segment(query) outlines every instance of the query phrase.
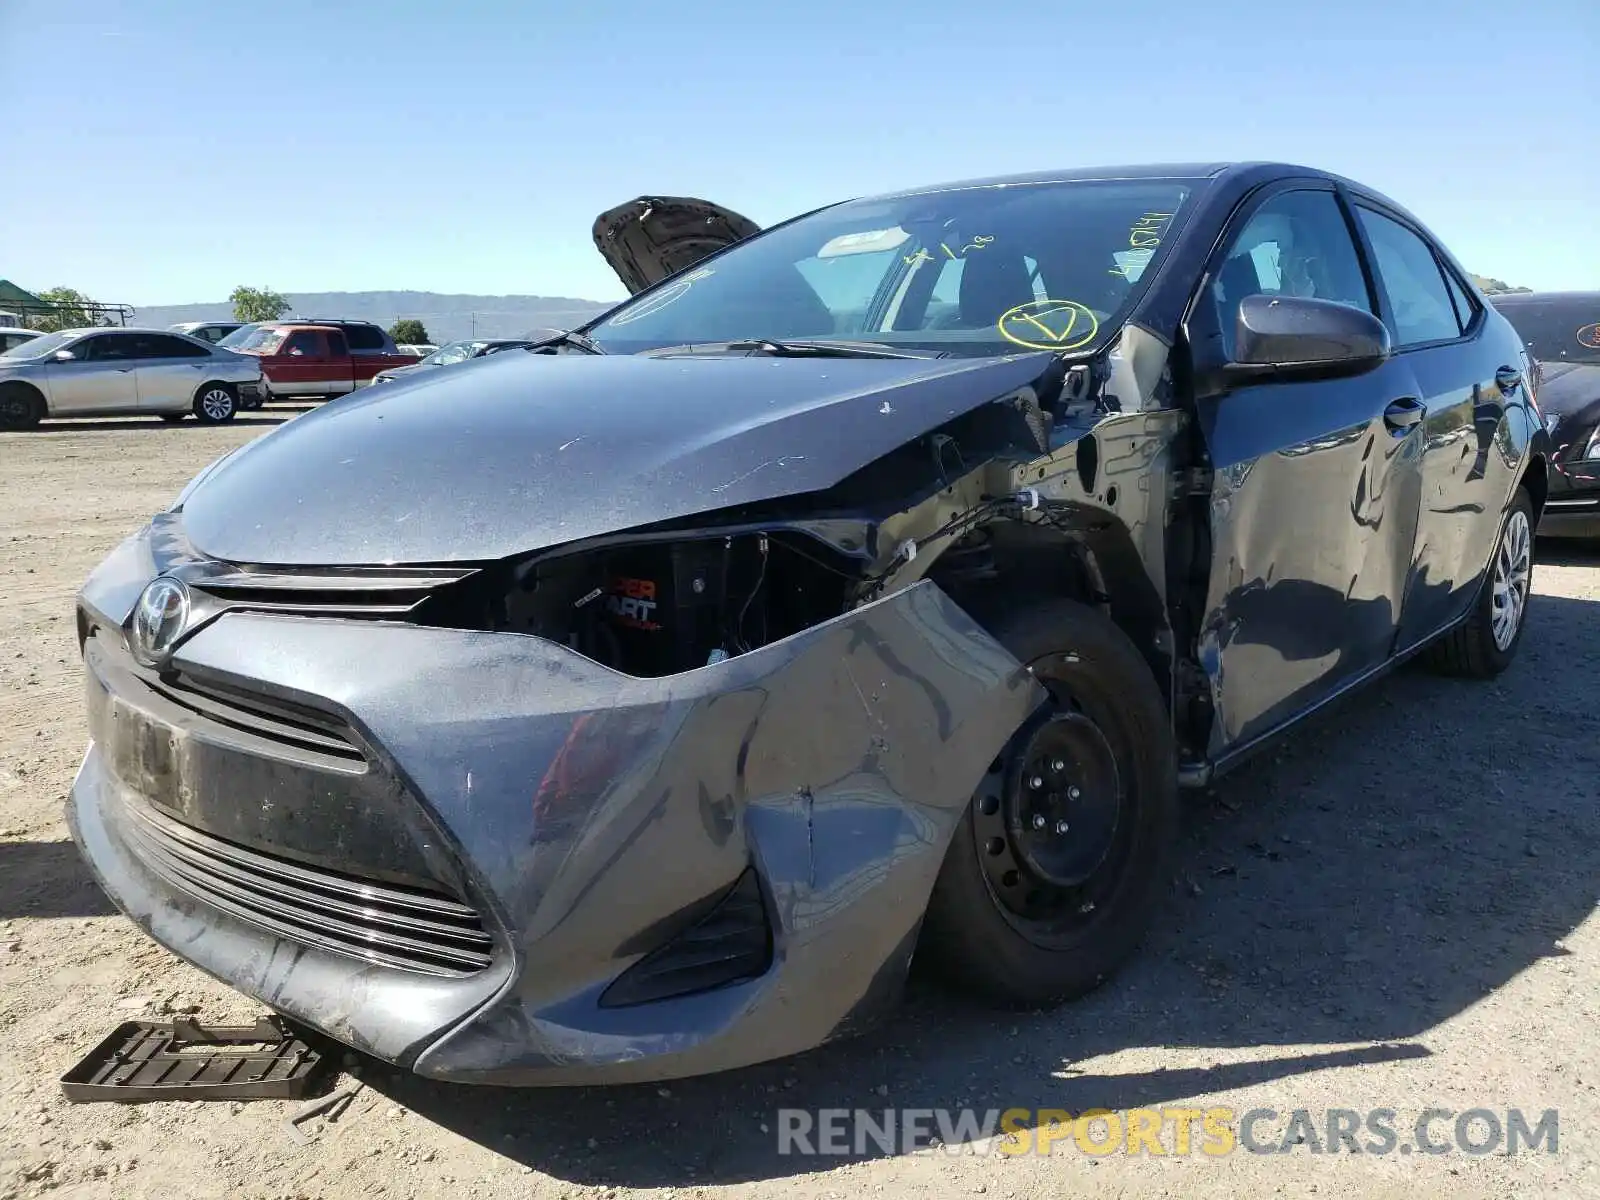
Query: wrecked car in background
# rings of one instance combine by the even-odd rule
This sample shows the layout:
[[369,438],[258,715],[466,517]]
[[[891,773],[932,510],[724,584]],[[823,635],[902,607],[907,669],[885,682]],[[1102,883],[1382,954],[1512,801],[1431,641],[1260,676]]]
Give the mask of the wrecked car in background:
[[1516,328],[1539,367],[1538,404],[1551,437],[1550,494],[1537,531],[1542,536],[1600,539],[1600,292],[1518,293],[1492,297],[1492,303]]
[[636,295],[581,329],[309,413],[215,463],[87,580],[77,613],[93,740],[68,802],[75,839],[110,896],[160,943],[246,993],[359,1049],[432,1078],[513,1085],[652,1080],[729,1068],[795,1052],[863,1027],[895,1001],[913,958],[1004,1004],[1043,1005],[1088,992],[1131,955],[1162,893],[1183,783],[1200,785],[1335,696],[1423,649],[1456,674],[1492,677],[1512,660],[1524,625],[1548,440],[1525,384],[1522,344],[1420,224],[1374,192],[1306,168],[1253,164],[1070,172],[959,184],[842,203],[764,231],[705,201],[644,198],[600,218],[596,240]]

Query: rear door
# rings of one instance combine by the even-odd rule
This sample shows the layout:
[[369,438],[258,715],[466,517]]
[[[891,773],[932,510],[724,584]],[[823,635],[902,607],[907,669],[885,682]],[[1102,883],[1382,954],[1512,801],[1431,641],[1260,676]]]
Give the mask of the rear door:
[[68,347],[75,357],[70,362],[52,361],[47,366],[52,415],[63,416],[96,412],[138,412],[138,396],[136,375],[139,334],[109,332],[85,338]]
[[146,334],[139,338],[137,368],[139,407],[142,411],[188,411],[199,386],[206,381],[206,370],[212,358],[208,350],[184,338],[163,334]]
[[1421,506],[1417,541],[1408,578],[1397,649],[1403,651],[1418,644],[1467,611],[1497,538],[1504,502],[1513,485],[1516,457],[1495,450],[1508,402],[1518,398],[1523,376],[1521,348],[1514,338],[1486,321],[1483,309],[1425,233],[1401,216],[1363,198],[1356,200],[1357,222],[1368,245],[1397,358],[1407,362],[1417,381],[1426,410],[1421,471]]
[[[1418,521],[1422,430],[1420,390],[1409,360],[1400,356],[1356,377],[1214,386],[1196,398],[1198,422],[1212,459],[1211,569],[1199,651],[1216,703],[1212,756],[1261,736],[1386,662],[1394,641]],[[1200,378],[1231,357],[1238,302],[1246,295],[1284,293],[1343,302],[1376,314],[1379,306],[1354,233],[1349,209],[1330,183],[1292,180],[1258,191],[1234,217],[1191,308],[1189,338]]]
[[374,326],[353,324],[342,327],[348,345],[350,357],[351,384],[345,390],[368,385],[379,371],[401,366],[412,366],[418,362],[417,356],[389,352],[390,344],[381,330]]

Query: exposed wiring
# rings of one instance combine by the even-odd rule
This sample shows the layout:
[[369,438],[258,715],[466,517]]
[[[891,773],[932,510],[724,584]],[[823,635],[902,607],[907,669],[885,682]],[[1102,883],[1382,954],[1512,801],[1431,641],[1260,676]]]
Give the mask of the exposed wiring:
[[759,550],[761,558],[757,579],[740,611],[733,632],[734,641],[742,652],[749,652],[752,647],[743,639],[743,631],[746,617],[751,606],[764,584],[769,554],[769,540],[766,533],[760,533],[759,538]]

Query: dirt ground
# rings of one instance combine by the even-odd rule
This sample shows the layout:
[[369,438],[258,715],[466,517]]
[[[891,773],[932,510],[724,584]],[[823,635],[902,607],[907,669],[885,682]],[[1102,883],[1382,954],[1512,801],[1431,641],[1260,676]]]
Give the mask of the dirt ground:
[[[284,419],[269,409],[217,430],[136,420],[69,423],[0,437],[0,576],[15,618],[0,623],[0,1196],[179,1197],[769,1197],[1069,1196],[1600,1196],[1600,695],[1600,554],[1545,544],[1521,658],[1498,683],[1466,685],[1405,668],[1192,805],[1181,863],[1158,927],[1134,967],[1087,1000],[1048,1015],[994,1015],[919,986],[892,1027],[791,1061],[660,1088],[518,1092],[440,1087],[361,1066],[367,1086],[338,1123],[308,1122],[309,1146],[286,1132],[287,1102],[67,1105],[58,1077],[117,1023],[139,1014],[198,1010],[206,1020],[249,1018],[262,1009],[151,944],[111,907],[76,859],[61,809],[86,739],[72,616],[72,593],[96,561],[213,457]],[[1067,1139],[1049,1157],[939,1148],[824,1159],[778,1154],[779,1108],[1012,1107],[1125,1110],[1157,1105],[1277,1110],[1257,1139],[1275,1145],[1291,1110],[1394,1108],[1402,1138],[1420,1109],[1559,1112],[1557,1152],[1316,1155],[1304,1143],[1283,1154],[1088,1156]]]

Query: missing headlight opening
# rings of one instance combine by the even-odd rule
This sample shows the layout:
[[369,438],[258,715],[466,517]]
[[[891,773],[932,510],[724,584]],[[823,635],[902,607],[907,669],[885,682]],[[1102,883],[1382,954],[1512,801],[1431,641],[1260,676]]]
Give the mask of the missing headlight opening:
[[504,602],[504,627],[559,642],[612,669],[634,676],[665,676],[714,663],[802,631],[846,611],[859,569],[849,559],[801,533],[756,531],[638,544],[532,560],[519,569]]

